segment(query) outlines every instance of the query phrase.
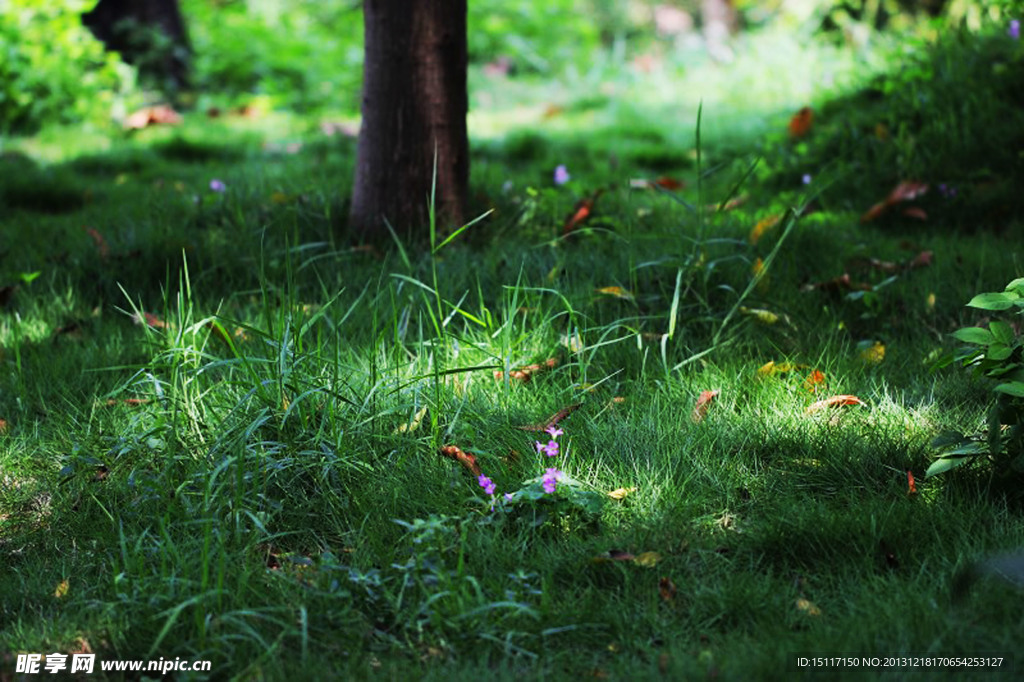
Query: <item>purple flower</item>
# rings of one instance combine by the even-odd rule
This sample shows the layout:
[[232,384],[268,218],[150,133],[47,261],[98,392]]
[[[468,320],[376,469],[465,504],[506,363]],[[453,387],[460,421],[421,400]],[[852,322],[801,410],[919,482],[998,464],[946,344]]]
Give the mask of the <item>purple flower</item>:
[[557,481],[561,478],[562,474],[557,468],[547,468],[545,474],[542,478],[542,484],[545,492],[549,494],[554,493],[556,489]]
[[226,191],[226,187],[225,183],[218,179],[214,179],[210,181],[209,187],[211,191],[222,193]]
[[948,198],[955,197],[957,193],[957,189],[953,186],[949,186],[945,183],[939,183],[938,188],[943,197]]
[[1013,40],[1018,40],[1020,36],[1020,21],[1016,19],[1012,19],[1009,24],[1008,34]]
[[539,453],[545,452],[547,446],[539,441],[535,441],[535,446],[537,450],[538,454]]
[[802,182],[805,186],[810,184],[812,180],[812,176],[809,174],[804,174],[802,177]]
[[496,488],[496,484],[484,474],[481,474],[478,478],[478,484],[484,489],[485,493],[489,495],[493,495]]
[[565,432],[561,429],[554,425],[546,427],[545,431],[550,435],[552,439],[556,439]]
[[570,174],[569,174],[565,165],[558,165],[554,172],[554,183],[559,186],[568,182],[571,178]]
[[548,443],[545,448],[545,454],[549,457],[556,457],[559,453],[559,445],[557,441],[551,439]]
[[504,495],[504,499],[509,502],[513,501],[514,497],[515,496],[511,493],[505,493]]

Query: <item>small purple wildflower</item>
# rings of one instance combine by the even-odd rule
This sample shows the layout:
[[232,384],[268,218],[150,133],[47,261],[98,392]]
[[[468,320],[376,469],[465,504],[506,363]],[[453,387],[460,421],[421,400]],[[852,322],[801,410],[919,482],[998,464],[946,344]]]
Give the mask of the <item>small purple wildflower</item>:
[[226,187],[225,183],[218,179],[214,179],[210,181],[209,187],[211,191],[222,193],[226,191]]
[[545,474],[542,478],[542,484],[545,492],[549,494],[554,493],[556,489],[557,482],[563,474],[556,468],[547,468]]
[[514,497],[515,496],[511,493],[505,493],[504,495],[504,499],[509,502],[513,501]]
[[557,441],[551,439],[548,443],[545,448],[545,454],[549,457],[556,457],[559,453],[559,445]]
[[809,174],[804,174],[802,177],[802,182],[805,186],[810,184],[812,180],[812,176]]
[[545,431],[550,435],[552,439],[556,439],[565,432],[561,429],[554,425],[546,427]]
[[559,164],[554,171],[554,183],[560,186],[570,181],[571,177],[567,170],[566,166],[563,164]]
[[493,495],[496,489],[496,484],[484,474],[481,474],[478,478],[478,484],[484,489],[485,493],[489,495]]
[[535,441],[535,446],[536,448],[538,453],[542,453],[545,452],[547,447],[546,444],[542,443],[538,441]]
[[957,189],[955,187],[947,185],[946,183],[940,183],[938,186],[939,191],[942,196],[947,199],[955,197],[957,193]]
[[1012,19],[1009,24],[1008,34],[1011,38],[1015,40],[1019,40],[1020,34],[1020,21],[1016,19]]

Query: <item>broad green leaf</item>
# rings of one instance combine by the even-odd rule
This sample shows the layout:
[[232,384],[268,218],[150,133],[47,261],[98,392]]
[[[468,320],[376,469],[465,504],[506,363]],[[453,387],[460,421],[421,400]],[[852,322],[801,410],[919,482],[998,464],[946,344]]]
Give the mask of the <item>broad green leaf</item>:
[[932,463],[927,470],[925,476],[927,478],[943,473],[962,465],[971,460],[969,457],[943,457]]
[[1012,353],[1012,349],[1010,347],[1003,343],[996,341],[990,345],[986,354],[986,359],[996,362],[1000,362],[1009,358]]
[[1014,342],[1015,336],[1012,329],[1008,323],[1000,320],[990,321],[989,328],[996,340],[1004,344],[1010,345]]
[[1005,310],[1013,306],[1015,302],[1022,297],[1015,291],[999,292],[977,294],[967,305],[971,307],[987,310],[998,311]]
[[999,384],[994,390],[1017,397],[1024,398],[1024,382],[1020,381],[1015,381],[1007,383]]
[[969,327],[960,329],[953,333],[954,338],[964,342],[982,345],[990,345],[994,340],[994,336],[989,330],[979,327]]
[[948,431],[938,434],[931,442],[931,447],[938,449],[943,449],[950,446],[959,445],[968,441],[965,435],[959,432]]
[[1024,295],[1024,278],[1017,278],[1010,282],[1006,287],[1006,291],[1015,291],[1019,294]]

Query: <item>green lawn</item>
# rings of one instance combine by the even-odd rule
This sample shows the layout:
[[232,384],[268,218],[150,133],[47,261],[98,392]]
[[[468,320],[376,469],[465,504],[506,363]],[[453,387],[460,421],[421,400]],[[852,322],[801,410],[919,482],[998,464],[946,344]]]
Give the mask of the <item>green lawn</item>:
[[[1021,276],[1021,45],[1000,36],[962,38],[869,70],[844,51],[764,38],[729,66],[670,63],[650,74],[616,58],[558,82],[473,76],[474,210],[495,212],[440,249],[441,235],[362,246],[343,232],[355,140],[324,133],[318,119],[282,113],[212,119],[192,112],[181,126],[113,137],[79,129],[48,130],[20,141],[0,161],[0,287],[0,436],[0,680],[13,679],[16,653],[95,653],[99,659],[209,659],[216,679],[793,679],[1008,679],[1024,629],[1019,588],[970,568],[992,554],[1024,547],[1019,471],[1005,458],[926,478],[940,432],[984,433],[993,385],[955,363],[936,368],[961,345],[950,334],[988,316],[964,304]],[[797,669],[797,656],[1002,656],[1003,669]],[[929,190],[865,222],[860,218],[902,181],[924,181]],[[816,112],[808,134],[791,139],[788,118],[806,104]],[[600,190],[587,221],[565,234],[566,217]],[[537,429],[557,414],[557,448]],[[861,404],[814,407],[831,396],[855,396]],[[556,187],[552,173],[562,163],[572,180]]]

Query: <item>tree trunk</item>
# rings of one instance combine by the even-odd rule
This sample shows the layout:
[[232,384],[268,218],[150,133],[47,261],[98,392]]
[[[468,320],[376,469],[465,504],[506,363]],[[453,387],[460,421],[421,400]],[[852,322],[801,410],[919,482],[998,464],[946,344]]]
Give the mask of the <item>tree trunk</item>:
[[110,50],[120,52],[124,61],[136,65],[144,76],[155,79],[162,90],[176,91],[187,87],[189,80],[189,66],[191,50],[184,23],[177,0],[100,0],[92,11],[82,15],[82,23]]
[[468,186],[469,160],[466,118],[468,108],[466,0],[364,0],[365,50],[362,115],[349,224],[359,235],[370,237],[386,234],[385,218],[396,231],[407,233],[425,225],[429,197],[436,170],[436,213],[441,231],[463,223]]

